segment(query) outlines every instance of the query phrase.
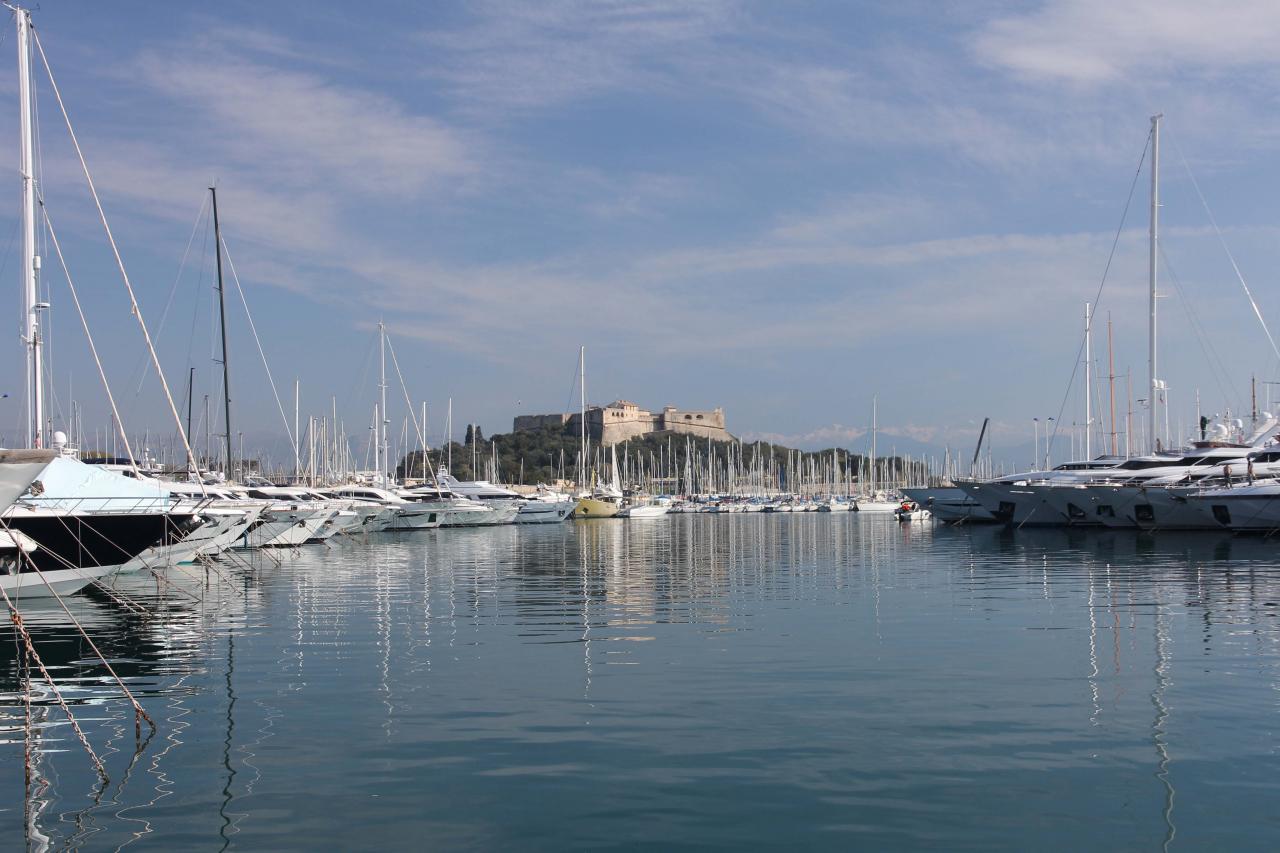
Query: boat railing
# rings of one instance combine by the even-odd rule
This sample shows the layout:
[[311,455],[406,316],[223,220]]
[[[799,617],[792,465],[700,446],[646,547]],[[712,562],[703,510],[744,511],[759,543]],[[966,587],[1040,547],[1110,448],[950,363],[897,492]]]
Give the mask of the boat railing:
[[61,512],[72,512],[127,514],[152,514],[160,512],[170,512],[178,508],[178,502],[167,496],[138,497],[102,496],[57,497],[53,496],[25,496],[14,504],[13,509],[34,509],[55,510]]

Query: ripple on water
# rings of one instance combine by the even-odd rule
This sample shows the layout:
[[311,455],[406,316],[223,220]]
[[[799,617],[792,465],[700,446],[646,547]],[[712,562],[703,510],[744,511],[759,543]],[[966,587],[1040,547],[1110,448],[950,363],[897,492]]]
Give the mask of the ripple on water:
[[60,609],[32,605],[25,618],[47,667],[109,769],[105,788],[96,778],[47,688],[35,690],[31,742],[35,785],[23,800],[24,715],[20,663],[11,642],[0,653],[0,777],[15,808],[0,811],[0,828],[12,839],[28,824],[55,844],[111,848],[138,842],[174,850],[232,844],[277,849],[427,845],[438,847],[779,846],[856,845],[901,848],[1153,847],[1172,837],[1186,846],[1270,847],[1277,775],[1280,567],[1266,539],[1072,530],[938,529],[853,514],[678,515],[644,525],[616,521],[382,535],[232,564],[121,583],[116,598],[79,596],[68,606],[159,724],[155,737],[136,745],[131,711]]

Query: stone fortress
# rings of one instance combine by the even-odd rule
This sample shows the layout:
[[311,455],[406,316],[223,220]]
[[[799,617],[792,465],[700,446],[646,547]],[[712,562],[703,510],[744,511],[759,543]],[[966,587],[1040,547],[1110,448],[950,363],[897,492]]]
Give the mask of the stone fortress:
[[[619,400],[605,406],[589,406],[586,411],[587,432],[590,439],[605,447],[631,438],[659,433],[669,433],[689,435],[721,441],[734,440],[726,430],[723,410],[718,407],[709,411],[687,411],[668,406],[656,413],[639,408],[634,402]],[[580,431],[581,414],[575,413],[516,416],[513,425],[514,432],[536,430],[549,427],[560,428],[571,427],[574,432]]]

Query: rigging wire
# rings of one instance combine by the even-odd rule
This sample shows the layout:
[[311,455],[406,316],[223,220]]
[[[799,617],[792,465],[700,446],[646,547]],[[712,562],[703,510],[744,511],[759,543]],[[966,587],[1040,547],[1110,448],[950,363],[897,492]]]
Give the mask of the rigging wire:
[[182,431],[182,423],[167,382],[159,364],[158,356],[144,320],[119,250],[108,222],[85,158],[71,123],[68,112],[57,85],[37,30],[33,26],[32,33],[33,41],[38,51],[79,161],[124,284],[129,297],[131,312],[137,320],[156,368],[172,415],[182,437],[185,450],[203,492],[203,485],[198,462],[186,436]]
[[422,429],[418,423],[415,411],[409,396],[404,378],[399,366],[389,335],[386,334],[384,328],[384,338],[386,341],[388,349],[392,357],[393,365],[401,385],[407,408],[412,418],[417,439],[421,445],[425,446],[426,440]]
[[[161,338],[168,317],[192,247],[200,225],[204,219],[209,200],[207,195],[202,194],[202,203],[174,279],[164,308],[156,328],[156,339]],[[142,358],[135,368],[135,373],[140,373],[135,394],[135,399],[141,391],[150,369],[150,361]]]
[[1233,255],[1226,243],[1225,239],[1189,166],[1188,162],[1175,142],[1171,139],[1180,159],[1213,229],[1250,304],[1277,359],[1280,359],[1280,350],[1266,323],[1261,311],[1248,286]]
[[580,378],[580,365],[576,365],[574,371],[574,377],[568,395],[568,400],[565,407],[562,411],[569,412],[573,411],[572,407],[575,395]]
[[41,200],[40,209],[54,248],[68,285],[77,312],[79,316],[112,411],[112,415],[135,476],[140,477],[140,475],[119,410],[109,384],[93,338],[79,300],[78,295],[43,200]]
[[287,435],[289,439],[291,446],[295,446],[294,437],[286,415],[266,358],[242,287],[233,261],[224,238],[221,242],[223,250],[226,254],[230,271],[240,297],[256,345],[260,356]]
[[[1142,169],[1151,146],[1152,138],[1149,130],[1139,163],[1135,172],[1114,238],[1090,312],[1091,323],[1097,311],[1127,218]],[[1046,440],[1045,457],[1049,457],[1062,422],[1062,418],[1083,358],[1085,342],[1082,337],[1074,362],[1072,373],[1060,405],[1052,434]]]
[[[441,488],[434,469],[426,464],[426,455],[430,452],[425,433],[425,423],[419,427],[417,416],[409,396],[406,385],[397,360],[389,335],[386,335],[384,326],[383,336],[392,357],[393,364],[404,394],[406,406],[412,419],[419,443],[423,450],[424,455],[423,466],[430,471],[432,479],[436,484],[437,488]],[[405,458],[407,463],[409,450],[405,447]]]
[[372,362],[377,342],[376,337],[370,339],[369,345],[362,364],[359,382],[351,388],[350,399],[353,399],[358,408],[366,402],[365,396],[361,393],[361,389],[367,389]]
[[184,366],[190,369],[194,364],[192,356],[196,339],[196,330],[200,317],[202,302],[200,295],[203,291],[205,278],[208,268],[208,245],[212,228],[208,216],[203,220],[205,224],[204,250],[201,254],[201,262],[195,289],[197,295],[193,305],[192,320],[189,330],[187,352]]
[[1179,296],[1188,321],[1205,357],[1206,363],[1221,395],[1225,398],[1231,398],[1231,402],[1239,404],[1240,400],[1230,385],[1229,374],[1224,361],[1217,351],[1194,310],[1174,266],[1161,247],[1159,250],[1162,261]]

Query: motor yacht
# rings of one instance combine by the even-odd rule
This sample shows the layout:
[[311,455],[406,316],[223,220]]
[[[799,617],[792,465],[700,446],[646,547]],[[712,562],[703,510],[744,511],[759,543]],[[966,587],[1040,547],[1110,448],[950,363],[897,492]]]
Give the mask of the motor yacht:
[[527,496],[520,508],[514,520],[516,524],[529,524],[560,523],[571,516],[576,503],[572,496],[540,486],[536,495]]
[[383,509],[374,518],[371,529],[398,531],[435,528],[441,526],[441,518],[437,507],[395,491],[370,485],[347,484],[322,490],[323,495],[356,501],[372,506],[379,506]]

